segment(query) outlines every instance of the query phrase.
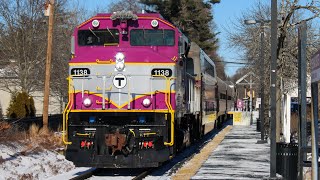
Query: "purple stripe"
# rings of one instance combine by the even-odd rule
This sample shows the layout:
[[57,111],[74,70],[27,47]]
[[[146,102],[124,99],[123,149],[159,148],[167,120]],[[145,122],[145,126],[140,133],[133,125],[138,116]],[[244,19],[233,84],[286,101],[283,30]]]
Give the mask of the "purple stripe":
[[[165,101],[165,94],[163,93],[156,93],[158,94],[154,94],[152,99],[150,95],[141,97],[132,101],[130,104],[130,108],[136,110],[140,109],[143,110],[151,110],[164,109],[168,109],[166,104]],[[82,99],[82,93],[80,92],[75,95],[75,104],[73,104],[72,109],[77,110],[81,109],[84,110],[101,110],[102,108],[102,97],[97,96],[93,94],[87,95],[89,94],[84,94],[84,96]],[[88,97],[92,100],[93,104],[89,107],[85,107],[82,102],[86,97]],[[142,105],[142,101],[146,98],[149,98],[152,103],[149,108],[148,106],[147,108]],[[175,99],[175,93],[171,93],[171,105],[173,110],[175,110],[176,106]],[[113,103],[109,103],[107,99],[106,100],[106,109],[118,109]],[[125,106],[120,109],[128,109],[128,105],[125,105]],[[101,103],[96,104],[97,101]]]

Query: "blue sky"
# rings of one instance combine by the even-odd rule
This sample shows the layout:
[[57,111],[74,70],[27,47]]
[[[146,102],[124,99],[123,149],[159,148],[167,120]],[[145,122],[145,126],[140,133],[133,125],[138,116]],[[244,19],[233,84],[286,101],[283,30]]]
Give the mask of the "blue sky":
[[[255,2],[260,0],[221,0],[220,4],[215,5],[213,11],[216,25],[218,27],[216,31],[221,33],[219,34],[220,44],[219,55],[223,57],[225,61],[234,61],[240,54],[234,50],[230,49],[227,44],[227,34],[223,27],[226,27],[234,21],[233,19],[240,16],[242,12],[246,10],[255,4]],[[81,3],[91,11],[97,7],[106,7],[112,2],[116,2],[116,0],[80,0]],[[236,69],[240,67],[238,64],[226,64],[226,71],[227,75],[231,76],[235,73]]]
[[[266,3],[272,2],[269,0],[221,0],[220,4],[215,5],[213,10],[215,23],[217,26],[216,32],[221,32],[218,36],[220,43],[220,48],[218,52],[220,56],[222,56],[225,61],[237,61],[240,57],[242,51],[231,49],[228,45],[227,39],[228,35],[225,28],[232,30],[232,25],[235,21],[235,20],[241,16],[241,14],[255,5],[257,1],[268,2]],[[90,11],[95,9],[99,6],[99,9],[107,8],[111,2],[115,2],[118,0],[79,0],[84,7]],[[232,76],[241,65],[235,64],[226,64],[226,75]],[[309,0],[302,0],[307,1]]]
[[[238,60],[243,52],[238,50],[232,49],[228,47],[228,43],[227,41],[228,35],[225,29],[228,28],[229,31],[232,31],[232,26],[234,25],[232,24],[236,22],[236,19],[240,17],[242,13],[251,8],[258,0],[221,0],[221,3],[214,6],[213,12],[214,14],[215,22],[217,26],[217,30],[216,31],[221,33],[218,36],[220,43],[220,47],[218,51],[218,54],[223,57],[224,62],[225,61],[240,61]],[[242,66],[238,64],[230,64],[228,63],[225,70],[227,75],[231,76],[235,74],[236,70]],[[260,1],[264,1],[266,0],[262,0]]]

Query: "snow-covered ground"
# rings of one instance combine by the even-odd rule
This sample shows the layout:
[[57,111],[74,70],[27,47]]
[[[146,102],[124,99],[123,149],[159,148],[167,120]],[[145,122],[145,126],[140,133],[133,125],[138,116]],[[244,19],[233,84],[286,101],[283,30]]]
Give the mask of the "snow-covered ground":
[[45,150],[44,151],[37,149],[39,150],[26,151],[26,147],[17,143],[11,144],[6,143],[0,145],[0,180],[15,179],[46,179],[49,177],[69,171],[75,168],[73,164],[65,159],[63,155],[61,155],[56,152]]
[[[260,139],[259,133],[255,131],[255,125],[251,126],[235,126],[218,147],[211,155],[198,171],[191,179],[237,179],[264,178],[269,176],[269,144],[256,144],[257,140]],[[30,150],[27,146],[15,143],[0,144],[0,180],[15,179],[46,179],[53,180],[70,179],[87,171],[91,170],[91,168],[78,168],[74,166],[72,162],[66,160],[64,156],[54,151],[42,150],[38,148],[33,148]],[[174,174],[183,166],[185,166],[195,153],[199,153],[199,150],[214,138],[219,131],[214,130],[203,139],[185,150],[170,161],[150,174],[144,179],[151,180],[164,180],[171,179]],[[121,172],[117,173],[110,169],[100,175],[95,175],[89,179],[130,179],[135,178],[133,174],[126,172]]]

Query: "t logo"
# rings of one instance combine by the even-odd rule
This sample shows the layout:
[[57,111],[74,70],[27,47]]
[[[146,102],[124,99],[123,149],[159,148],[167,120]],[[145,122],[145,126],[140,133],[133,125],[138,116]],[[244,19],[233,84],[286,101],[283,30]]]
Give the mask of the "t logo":
[[121,89],[125,87],[127,83],[127,79],[126,76],[125,76],[122,74],[116,74],[118,75],[114,76],[113,81],[114,86],[119,89]]

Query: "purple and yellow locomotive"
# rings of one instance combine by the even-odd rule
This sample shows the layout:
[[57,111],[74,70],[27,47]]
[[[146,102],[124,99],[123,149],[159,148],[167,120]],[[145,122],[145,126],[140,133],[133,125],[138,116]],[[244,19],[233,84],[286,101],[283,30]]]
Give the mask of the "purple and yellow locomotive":
[[148,167],[155,167],[171,158],[180,149],[189,145],[220,124],[226,117],[226,113],[233,105],[233,89],[217,77],[214,63],[195,43],[191,42],[174,26],[162,18],[160,14],[153,13],[145,14],[135,14],[123,11],[110,14],[98,14],[80,25],[75,29],[71,42],[72,58],[69,63],[69,101],[64,113],[63,140],[67,145],[66,158],[74,162],[76,166],[131,168]]

